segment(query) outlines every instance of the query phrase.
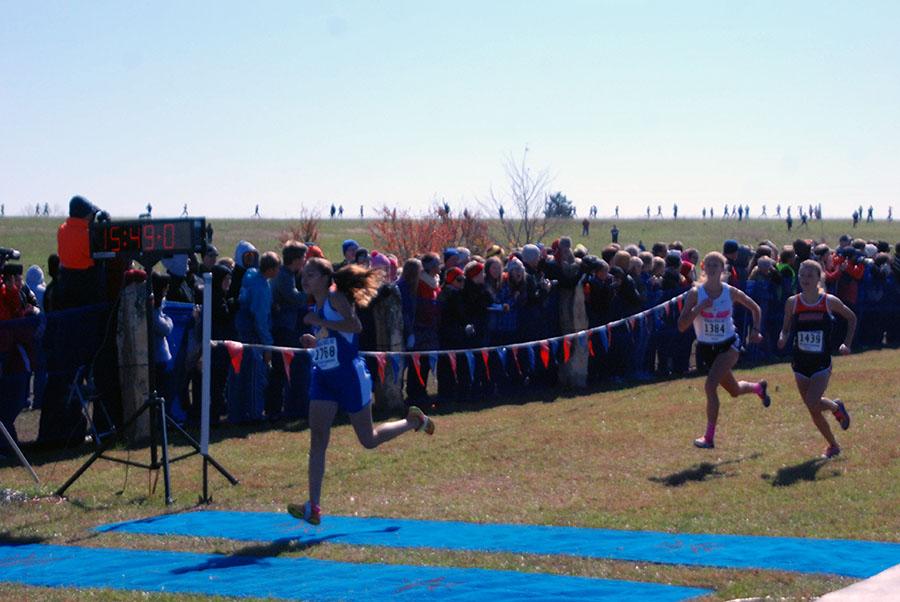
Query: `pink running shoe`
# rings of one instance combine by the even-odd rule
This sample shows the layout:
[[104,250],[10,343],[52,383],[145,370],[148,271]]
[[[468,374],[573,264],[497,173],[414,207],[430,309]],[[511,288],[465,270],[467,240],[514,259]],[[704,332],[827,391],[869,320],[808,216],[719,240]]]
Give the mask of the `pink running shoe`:
[[312,504],[308,501],[303,504],[288,504],[287,509],[288,513],[293,517],[307,522],[313,525],[319,525],[321,521],[321,509],[319,505]]
[[771,403],[771,399],[767,392],[767,380],[760,380],[759,384],[761,391],[759,395],[762,402],[763,407],[768,408]]
[[841,448],[836,445],[830,445],[825,451],[822,455],[822,458],[829,459],[838,456],[841,452]]
[[839,423],[843,430],[847,430],[850,425],[850,416],[845,406],[841,400],[835,398],[834,402],[838,405],[838,409],[837,409],[832,412],[835,418]]
[[703,437],[698,438],[693,441],[694,446],[698,448],[705,449],[713,449],[715,446],[713,441],[707,441],[706,436],[701,436]]

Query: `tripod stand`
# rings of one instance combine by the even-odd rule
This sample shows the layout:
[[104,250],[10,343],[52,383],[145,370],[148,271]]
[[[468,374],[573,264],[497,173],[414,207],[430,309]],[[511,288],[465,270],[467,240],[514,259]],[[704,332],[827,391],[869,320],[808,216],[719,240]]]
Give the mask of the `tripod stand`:
[[[127,465],[152,470],[163,469],[166,505],[174,503],[171,492],[170,469],[171,463],[196,455],[203,456],[203,469],[204,489],[199,501],[205,503],[210,501],[207,492],[207,466],[211,463],[233,486],[239,482],[230,473],[208,454],[207,445],[202,446],[166,413],[165,400],[156,390],[156,380],[153,359],[153,322],[154,310],[151,277],[152,267],[162,258],[162,254],[143,254],[139,260],[147,272],[146,289],[146,312],[148,343],[148,397],[143,403],[124,424],[121,433],[127,433],[130,428],[146,411],[149,415],[150,464],[105,455],[105,453],[119,438],[110,436],[75,473],[55,493],[60,496],[99,458]],[[168,427],[175,428],[194,450],[173,458],[168,457]],[[208,340],[208,329],[210,306],[210,281],[205,288],[204,307],[204,339]],[[204,349],[204,354],[208,357],[210,350],[208,343]]]
[[[86,366],[80,366],[77,370],[69,391],[67,406],[69,406],[77,401],[91,433],[91,436],[96,447],[100,447],[103,438],[116,434],[116,428],[108,413],[105,405],[97,393],[92,375],[84,376]],[[94,420],[91,415],[91,403],[96,413],[98,407],[109,430],[100,433]],[[82,384],[85,379],[86,383]]]

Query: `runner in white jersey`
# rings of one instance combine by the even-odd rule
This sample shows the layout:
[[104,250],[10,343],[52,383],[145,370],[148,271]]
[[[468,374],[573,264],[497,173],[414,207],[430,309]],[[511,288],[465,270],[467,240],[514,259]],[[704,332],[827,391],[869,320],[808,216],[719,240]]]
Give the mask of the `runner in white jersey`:
[[703,260],[704,278],[687,294],[678,323],[679,330],[683,332],[693,325],[697,339],[697,368],[709,370],[705,382],[707,425],[705,435],[694,440],[694,446],[701,448],[713,448],[719,409],[719,400],[717,390],[720,385],[733,397],[753,392],[761,398],[764,408],[770,405],[766,381],[752,382],[735,380],[732,370],[739,357],[741,342],[735,330],[733,319],[733,310],[735,302],[745,307],[752,313],[753,323],[749,340],[758,344],[763,338],[760,332],[761,314],[759,306],[743,292],[722,282],[725,260],[722,254],[712,251]]

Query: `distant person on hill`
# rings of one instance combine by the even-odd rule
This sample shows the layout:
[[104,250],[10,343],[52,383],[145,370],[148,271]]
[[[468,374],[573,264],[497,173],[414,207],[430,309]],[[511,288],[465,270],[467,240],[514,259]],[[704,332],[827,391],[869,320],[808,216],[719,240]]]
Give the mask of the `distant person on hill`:
[[702,209],[702,219],[706,220],[706,216],[707,212],[705,207],[703,208]]
[[331,204],[330,209],[330,217],[333,219],[335,216],[337,210],[335,205],[333,204]]
[[501,204],[498,209],[498,212],[500,220],[503,221],[505,212],[504,208]]
[[650,217],[651,210],[649,204],[646,208],[646,216],[648,220]]
[[343,218],[344,210],[343,206],[341,204],[338,209],[339,218]]
[[741,342],[734,326],[733,309],[735,302],[751,311],[752,319],[750,342],[759,343],[763,340],[760,330],[761,314],[759,306],[742,291],[722,282],[722,275],[725,268],[725,257],[716,251],[705,255],[702,265],[704,276],[699,283],[687,293],[682,311],[678,320],[678,329],[683,332],[693,325],[698,342],[697,347],[698,365],[709,370],[705,381],[707,425],[705,434],[693,442],[698,448],[714,448],[714,438],[719,412],[719,400],[717,390],[720,385],[734,397],[752,392],[760,398],[764,407],[768,407],[771,401],[767,393],[767,382],[763,380],[758,382],[737,381],[731,371],[738,359]]
[[[186,203],[183,205],[183,209],[181,215],[183,217],[189,216],[188,215],[188,206]],[[257,217],[258,215],[258,204],[257,206]]]
[[315,299],[315,305],[303,318],[303,323],[313,329],[313,334],[303,334],[301,342],[305,348],[314,349],[309,411],[310,445],[308,471],[309,499],[303,504],[288,504],[288,512],[294,517],[315,525],[321,522],[321,492],[325,469],[325,460],[332,424],[339,410],[347,413],[358,440],[366,449],[372,449],[410,430],[421,430],[430,435],[434,433],[434,423],[418,407],[410,406],[405,419],[374,425],[371,404],[371,377],[362,358],[358,354],[360,333],[363,327],[353,306],[366,307],[376,294],[380,283],[379,271],[350,265],[334,273],[330,263],[321,259],[311,259],[302,268],[302,284],[305,293]]
[[765,203],[764,205],[763,203],[761,213],[761,217],[767,217],[767,211]]
[[852,214],[852,225],[855,229],[856,228],[860,218],[860,214],[856,211],[855,210]]
[[673,220],[677,220],[678,212],[678,206],[676,202],[673,206]]
[[582,221],[582,236],[585,237],[589,236],[590,222],[588,218],[584,218]]
[[873,207],[870,205],[868,208],[866,222],[870,223],[874,221],[873,212]]
[[743,206],[739,205],[737,210],[738,214],[738,220],[741,221],[743,220],[743,215],[744,213]]
[[256,204],[254,213],[252,217],[256,218],[260,218],[261,217],[259,209],[259,204]]
[[793,330],[795,335],[794,340],[792,366],[797,387],[814,423],[829,445],[822,456],[829,459],[842,453],[822,413],[830,410],[844,431],[850,427],[850,416],[840,399],[828,399],[823,396],[828,385],[832,371],[831,348],[833,313],[847,320],[848,326],[844,341],[838,351],[843,355],[849,354],[856,326],[856,316],[840,299],[823,291],[820,286],[822,279],[822,268],[815,260],[806,260],[800,265],[799,272],[800,293],[787,298],[783,325],[778,340],[779,349],[784,348]]
[[793,220],[789,213],[786,218],[786,223],[788,232],[792,231],[793,221]]
[[612,240],[611,242],[616,244],[618,243],[619,231],[616,225],[614,224],[610,231]]
[[662,206],[660,205],[659,204],[657,208],[657,212],[656,216],[659,217],[663,217],[662,210]]
[[729,217],[729,208],[728,204],[726,204],[724,205],[723,214],[723,219]]
[[360,219],[363,219],[364,217],[364,209],[363,205],[360,205]]

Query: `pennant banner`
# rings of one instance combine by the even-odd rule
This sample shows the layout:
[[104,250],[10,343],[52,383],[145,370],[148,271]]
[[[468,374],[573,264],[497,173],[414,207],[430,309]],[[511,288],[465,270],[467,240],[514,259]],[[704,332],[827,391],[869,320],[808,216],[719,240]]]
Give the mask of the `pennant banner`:
[[550,352],[548,341],[540,341],[540,354],[541,360],[546,370],[549,366]]
[[488,381],[492,380],[491,379],[489,365],[489,350],[485,349],[482,349],[481,354],[484,363],[486,379]]
[[474,376],[475,364],[474,355],[472,351],[468,351],[464,353],[466,358],[470,379],[469,383],[474,383]]
[[240,373],[243,351],[243,346],[241,343],[233,341],[225,341],[224,344],[228,352],[233,370],[236,375]]
[[400,382],[402,373],[401,360],[403,356],[399,355],[392,355],[391,358],[394,380],[394,384],[398,384]]
[[412,361],[414,368],[415,372],[420,383],[424,388],[425,382],[423,378],[421,373],[420,360],[420,353],[412,353]]
[[385,353],[381,352],[374,355],[376,361],[379,381],[384,385],[385,379],[386,357]]
[[283,365],[288,383],[290,383],[291,378],[290,373],[291,365],[294,356],[294,352],[290,350],[283,350],[282,353]]
[[565,337],[563,340],[563,359],[566,364],[569,362],[570,355],[570,351],[571,343],[569,337]]
[[458,382],[457,367],[457,357],[455,353],[448,353],[448,357],[451,367],[453,376],[455,381]]

